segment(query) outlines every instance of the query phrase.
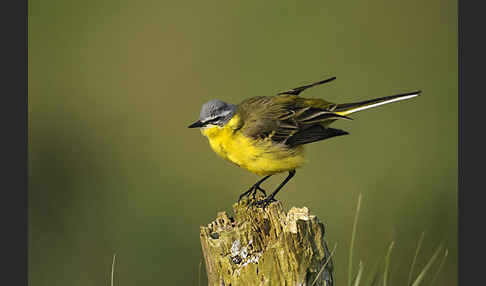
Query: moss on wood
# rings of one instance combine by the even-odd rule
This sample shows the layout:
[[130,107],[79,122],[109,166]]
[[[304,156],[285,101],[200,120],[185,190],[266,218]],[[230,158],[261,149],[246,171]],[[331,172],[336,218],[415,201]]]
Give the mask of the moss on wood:
[[[233,204],[234,217],[229,216],[226,212],[219,212],[215,220],[207,225],[200,228],[200,237],[208,278],[209,285],[213,286],[263,285],[311,285],[330,255],[324,238],[325,230],[323,223],[315,216],[310,214],[306,207],[300,208],[293,207],[285,214],[281,203],[277,201],[269,205],[265,211],[256,207],[247,208],[246,203],[242,202]],[[332,262],[330,259],[314,285],[333,286],[332,272]]]

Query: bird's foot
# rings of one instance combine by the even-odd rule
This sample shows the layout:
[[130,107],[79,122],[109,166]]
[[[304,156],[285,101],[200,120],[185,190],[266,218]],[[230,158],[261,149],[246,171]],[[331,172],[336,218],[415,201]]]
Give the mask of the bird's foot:
[[255,201],[251,203],[251,206],[262,207],[264,211],[265,210],[267,206],[273,202],[274,202],[278,201],[272,196],[270,196],[264,199],[259,201]]
[[251,196],[254,201],[256,199],[256,195],[258,191],[262,192],[265,197],[266,195],[266,191],[260,187],[259,183],[257,183],[249,188],[249,190],[240,195],[238,199],[238,203],[240,202],[242,198],[246,196],[249,200],[250,196]]

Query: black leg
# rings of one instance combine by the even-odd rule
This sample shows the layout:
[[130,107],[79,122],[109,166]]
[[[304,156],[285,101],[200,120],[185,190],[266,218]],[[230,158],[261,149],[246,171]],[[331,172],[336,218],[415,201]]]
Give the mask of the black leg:
[[245,192],[239,196],[238,202],[245,196],[249,197],[251,194],[254,198],[257,192],[257,191],[261,191],[266,197],[266,193],[265,190],[260,187],[261,182],[262,183],[270,177],[273,175],[269,175],[261,179],[256,183],[250,187],[248,191]]
[[263,200],[253,203],[253,205],[258,205],[263,206],[264,210],[271,202],[276,201],[274,197],[290,179],[294,176],[296,172],[295,170],[291,170],[288,175],[285,179],[277,188],[272,194]]

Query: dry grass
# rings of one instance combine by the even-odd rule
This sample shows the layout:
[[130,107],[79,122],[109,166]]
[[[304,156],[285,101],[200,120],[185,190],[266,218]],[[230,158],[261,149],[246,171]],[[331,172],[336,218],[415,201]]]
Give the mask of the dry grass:
[[[356,229],[361,203],[362,196],[360,193],[358,200],[351,239],[350,251],[348,265],[349,272],[348,273],[348,285],[361,286],[376,286],[380,285],[387,286],[389,281],[389,270],[391,263],[391,253],[395,243],[393,240],[390,244],[384,259],[384,269],[381,274],[377,266],[370,273],[369,279],[362,283],[364,265],[360,262],[358,271],[354,280],[354,283],[350,282],[353,275],[352,270],[352,260],[354,248],[354,242],[356,238]],[[439,246],[427,263],[412,282],[413,274],[415,265],[420,252],[424,237],[424,233],[423,232],[417,244],[417,248],[413,258],[406,286],[419,286],[421,284],[439,255],[442,249],[442,245]],[[436,281],[448,255],[448,250],[445,249],[442,260],[438,268],[429,285],[432,286]],[[390,285],[400,285],[396,282],[391,282]]]
[[114,274],[115,266],[116,256],[116,252],[115,254],[114,252],[112,261],[111,274],[111,284],[109,285],[113,286],[114,284]]

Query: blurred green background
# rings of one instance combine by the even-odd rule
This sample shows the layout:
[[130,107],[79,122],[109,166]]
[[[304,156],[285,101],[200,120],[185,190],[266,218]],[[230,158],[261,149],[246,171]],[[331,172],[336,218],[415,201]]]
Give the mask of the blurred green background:
[[[198,268],[202,258],[199,240],[199,226],[210,222],[219,210],[231,210],[231,205],[258,177],[217,157],[199,131],[185,128],[197,118],[202,103],[215,98],[236,103],[249,96],[267,95],[332,76],[338,79],[328,85],[307,90],[303,96],[321,97],[334,102],[349,102],[421,89],[424,96],[355,114],[354,121],[337,122],[334,126],[352,134],[307,146],[309,162],[278,196],[286,208],[306,206],[326,224],[328,246],[339,244],[334,258],[336,285],[346,284],[348,254],[354,213],[359,192],[363,194],[354,262],[363,261],[366,275],[375,262],[384,257],[389,243],[394,239],[395,245],[391,258],[391,285],[404,285],[420,234],[425,231],[423,250],[418,259],[417,268],[422,268],[440,243],[449,249],[449,255],[436,285],[457,285],[457,32],[456,1],[389,1],[381,0],[359,1],[125,1],[95,0],[79,1],[29,1],[29,285],[109,285],[112,255],[116,252],[115,285],[198,285]],[[264,185],[272,190],[285,175],[277,175]]]

